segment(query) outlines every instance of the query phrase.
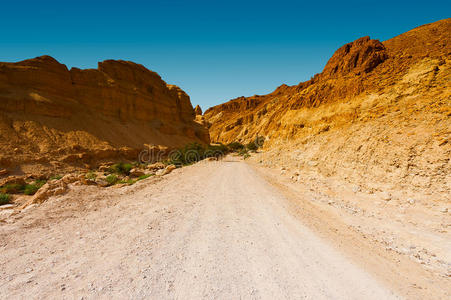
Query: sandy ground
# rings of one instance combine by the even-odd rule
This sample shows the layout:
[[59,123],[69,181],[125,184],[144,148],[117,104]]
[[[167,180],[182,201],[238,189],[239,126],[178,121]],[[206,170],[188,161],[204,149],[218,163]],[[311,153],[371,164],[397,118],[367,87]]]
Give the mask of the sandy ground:
[[[443,282],[435,282],[407,262],[401,265],[391,264],[397,257],[385,257],[361,242],[357,234],[346,232],[344,237],[337,231],[317,230],[320,221],[327,230],[331,225],[320,219],[328,216],[324,213],[317,214],[307,205],[300,205],[287,188],[271,182],[271,176],[246,163],[229,158],[221,162],[205,162],[177,170],[163,178],[151,178],[128,187],[99,189],[91,186],[75,187],[66,195],[54,198],[38,207],[33,207],[24,212],[0,217],[0,299],[65,298],[69,299],[116,298],[188,299],[193,298],[226,299],[387,299],[405,296],[409,298],[445,298],[449,291],[443,290]],[[419,289],[403,285],[424,275],[424,283]],[[411,277],[400,278],[396,271],[411,270]],[[385,270],[385,274],[377,270],[374,263]],[[330,217],[329,222],[334,224],[338,221]],[[340,247],[344,242],[348,247]]]

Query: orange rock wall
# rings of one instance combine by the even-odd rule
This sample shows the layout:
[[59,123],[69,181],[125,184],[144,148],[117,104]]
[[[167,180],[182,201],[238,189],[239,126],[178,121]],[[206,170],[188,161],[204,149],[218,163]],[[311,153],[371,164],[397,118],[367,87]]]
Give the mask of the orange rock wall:
[[107,156],[115,157],[120,153],[135,154],[147,144],[176,147],[192,142],[209,143],[208,130],[202,125],[195,121],[195,114],[188,95],[179,87],[166,84],[159,75],[134,62],[109,60],[100,62],[97,69],[68,69],[50,56],[43,56],[15,63],[0,63],[0,166],[12,168],[25,162],[31,164],[37,161],[50,164],[54,160],[65,159],[65,155],[81,154],[96,158],[92,154],[100,151]]

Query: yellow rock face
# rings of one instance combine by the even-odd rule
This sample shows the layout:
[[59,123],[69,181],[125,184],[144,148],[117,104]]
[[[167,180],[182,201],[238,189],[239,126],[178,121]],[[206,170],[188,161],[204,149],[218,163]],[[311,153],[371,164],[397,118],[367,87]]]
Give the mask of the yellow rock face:
[[323,72],[295,86],[282,85],[270,94],[261,96],[241,97],[211,108],[204,113],[205,122],[209,122],[211,141],[227,143],[235,141],[248,142],[259,136],[265,137],[266,163],[309,168],[313,163],[324,176],[335,176],[364,184],[382,183],[432,189],[438,191],[450,191],[450,173],[449,154],[451,150],[449,142],[451,106],[451,18],[434,23],[424,25],[382,43],[367,37],[359,39],[338,49],[327,64]]

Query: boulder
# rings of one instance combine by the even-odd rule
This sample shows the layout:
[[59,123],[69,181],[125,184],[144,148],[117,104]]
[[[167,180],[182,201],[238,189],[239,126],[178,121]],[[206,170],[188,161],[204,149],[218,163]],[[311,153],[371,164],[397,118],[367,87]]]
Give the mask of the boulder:
[[166,165],[160,162],[159,162],[152,164],[148,165],[147,169],[148,168],[150,170],[156,170],[163,169],[167,166]]
[[176,169],[176,166],[172,164],[170,166],[169,164],[166,168],[167,171],[170,172],[171,172]]
[[49,198],[52,196],[62,195],[62,194],[66,193],[67,189],[67,184],[62,180],[51,180],[42,186],[33,196],[30,201],[29,201],[23,205],[23,209],[31,204],[40,204],[44,202]]
[[82,175],[79,175],[77,179],[78,179],[78,181],[85,185],[95,185],[97,184],[95,180],[96,179],[87,179],[85,174],[80,174]]
[[176,166],[174,165],[168,165],[166,168],[158,170],[156,173],[156,175],[161,176],[171,173],[175,168],[176,170]]
[[20,176],[10,176],[2,180],[0,180],[0,186],[2,186],[8,184],[15,184],[22,185],[26,184],[25,179],[24,177]]
[[106,165],[102,165],[97,169],[101,172],[108,172],[110,170],[110,166]]
[[98,186],[103,187],[108,187],[109,185],[109,183],[103,178],[96,178],[95,182]]
[[28,175],[27,174],[26,179],[33,179],[46,180],[48,177],[48,175],[44,173],[33,173]]
[[145,175],[145,172],[137,168],[134,168],[130,170],[130,176],[133,177],[139,177]]
[[60,179],[66,184],[68,184],[73,183],[79,180],[78,176],[74,174],[68,174],[64,176]]

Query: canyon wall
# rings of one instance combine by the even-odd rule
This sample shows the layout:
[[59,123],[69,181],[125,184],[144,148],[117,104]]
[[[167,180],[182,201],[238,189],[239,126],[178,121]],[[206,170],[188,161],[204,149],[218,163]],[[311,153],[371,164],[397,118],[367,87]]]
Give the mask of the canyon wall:
[[158,145],[164,147],[178,147],[190,142],[209,143],[209,131],[195,120],[195,114],[188,95],[177,86],[166,84],[157,73],[153,72],[138,64],[126,61],[107,60],[99,63],[97,69],[69,69],[48,55],[15,63],[0,63],[0,166],[14,173],[25,173],[41,169],[60,169],[70,165],[87,167],[103,160],[129,159],[138,160],[138,153],[149,145]]
[[265,148],[266,158],[261,162],[270,165],[288,165],[295,169],[304,170],[313,169],[326,177],[335,176],[354,183],[369,191],[402,188],[424,191],[428,193],[439,192],[450,193],[451,171],[450,165],[451,149],[449,140],[451,132],[451,18],[419,27],[384,42],[364,37],[343,46],[337,50],[327,63],[322,73],[317,74],[307,81],[294,86],[282,85],[270,94],[261,96],[241,97],[211,108],[205,112],[204,117],[209,124],[212,141],[227,143],[234,141],[249,142],[257,136],[266,137]]

